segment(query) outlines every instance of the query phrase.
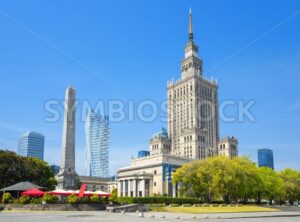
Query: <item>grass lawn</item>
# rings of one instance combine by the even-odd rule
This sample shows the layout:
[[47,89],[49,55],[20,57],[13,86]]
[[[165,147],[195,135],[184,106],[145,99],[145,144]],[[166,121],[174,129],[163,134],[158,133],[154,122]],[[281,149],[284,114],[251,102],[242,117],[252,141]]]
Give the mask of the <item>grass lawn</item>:
[[170,212],[187,213],[191,213],[195,214],[200,213],[228,213],[247,212],[270,212],[279,211],[278,209],[256,206],[248,205],[250,206],[237,206],[239,207],[232,206],[228,207],[226,206],[220,207],[216,206],[210,207],[171,207],[150,207],[151,211],[162,212]]

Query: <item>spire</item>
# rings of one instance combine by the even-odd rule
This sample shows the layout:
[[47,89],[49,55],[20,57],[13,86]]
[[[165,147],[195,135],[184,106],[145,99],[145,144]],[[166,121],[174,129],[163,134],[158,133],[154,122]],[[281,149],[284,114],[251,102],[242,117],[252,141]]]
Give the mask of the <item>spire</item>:
[[193,36],[192,21],[192,11],[190,7],[189,14],[189,41],[193,41]]

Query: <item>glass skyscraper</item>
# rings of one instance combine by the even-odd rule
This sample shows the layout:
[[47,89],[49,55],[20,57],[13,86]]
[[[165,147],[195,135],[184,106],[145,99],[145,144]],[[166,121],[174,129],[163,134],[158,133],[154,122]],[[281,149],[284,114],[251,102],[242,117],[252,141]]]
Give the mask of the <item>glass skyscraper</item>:
[[109,177],[109,141],[110,133],[109,124],[109,120],[108,116],[103,116],[99,115],[92,110],[89,110],[87,113],[85,126],[86,146],[85,176],[102,177]]
[[30,131],[28,132],[27,132],[22,135],[21,136],[18,141],[18,154],[22,156],[29,157],[33,157],[38,158],[42,160],[44,159],[44,147],[45,139],[44,135],[41,134],[36,132]]
[[263,148],[265,149],[258,149],[258,166],[261,167],[270,167],[268,168],[274,169],[274,168],[273,151],[270,149]]

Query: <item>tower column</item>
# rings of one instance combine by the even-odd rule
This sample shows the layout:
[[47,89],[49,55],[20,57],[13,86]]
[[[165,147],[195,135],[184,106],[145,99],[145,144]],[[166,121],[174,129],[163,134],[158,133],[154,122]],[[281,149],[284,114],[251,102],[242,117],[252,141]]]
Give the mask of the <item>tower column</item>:
[[58,186],[59,189],[77,189],[77,185],[76,182],[78,178],[75,169],[75,111],[76,107],[75,98],[75,89],[71,86],[66,89],[65,96],[64,116],[64,120],[62,140],[61,166],[60,171],[57,176]]

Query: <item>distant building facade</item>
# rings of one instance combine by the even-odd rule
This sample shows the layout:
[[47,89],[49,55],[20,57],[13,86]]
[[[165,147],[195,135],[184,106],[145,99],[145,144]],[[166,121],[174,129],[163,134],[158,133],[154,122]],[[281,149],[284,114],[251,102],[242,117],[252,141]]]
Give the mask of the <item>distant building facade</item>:
[[218,155],[221,156],[226,156],[231,158],[231,159],[238,156],[238,140],[234,137],[225,137],[221,139],[220,140],[218,144]]
[[146,157],[150,155],[150,152],[146,150],[141,150],[139,151],[138,152],[138,158]]
[[117,182],[113,180],[112,179],[112,178],[91,177],[89,176],[79,176],[79,181],[80,179],[81,184],[85,184],[87,185],[86,189],[87,191],[91,191],[93,192],[101,190],[102,191],[110,193],[113,189],[117,188]]
[[172,184],[172,176],[175,171],[185,163],[189,162],[191,159],[175,156],[168,154],[158,154],[156,155],[152,155],[142,158],[133,158],[131,161],[131,165],[127,167],[123,167],[118,170],[118,196],[142,197],[151,196],[157,195],[178,196],[179,184]]
[[39,159],[44,160],[44,150],[45,140],[45,136],[40,133],[31,131],[30,131],[21,135],[21,136],[18,141],[18,154],[22,156],[29,157],[34,157]]
[[150,155],[166,154],[170,154],[171,150],[171,141],[168,136],[166,129],[162,128],[163,129],[159,132],[153,135],[151,139],[150,140],[149,148],[150,152]]
[[274,164],[273,151],[270,149],[264,148],[262,149],[258,149],[258,166],[261,167],[268,167],[274,170]]
[[54,175],[58,174],[60,170],[60,166],[58,165],[53,164],[51,165],[50,166],[50,167]]
[[103,117],[99,115],[92,110],[89,110],[86,117],[85,127],[86,143],[86,150],[85,173],[86,176],[95,177],[103,177],[105,178],[109,176],[109,139],[110,135],[109,126],[109,121],[108,116]]

